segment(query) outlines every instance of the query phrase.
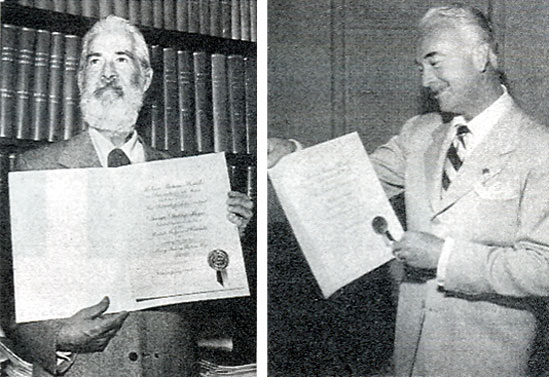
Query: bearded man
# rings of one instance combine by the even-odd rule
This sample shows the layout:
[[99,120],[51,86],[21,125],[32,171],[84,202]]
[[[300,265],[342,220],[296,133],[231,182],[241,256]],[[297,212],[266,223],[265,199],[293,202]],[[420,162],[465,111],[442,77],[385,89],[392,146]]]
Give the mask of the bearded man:
[[[106,296],[101,302],[80,311],[68,319],[34,322],[14,326],[13,335],[23,356],[33,361],[37,367],[36,375],[48,374],[74,376],[186,376],[191,374],[194,358],[193,325],[184,311],[185,307],[176,305],[128,313],[105,314],[110,302]],[[81,95],[80,105],[87,130],[70,139],[24,153],[17,161],[16,170],[31,170],[117,166],[123,164],[132,164],[168,158],[167,155],[144,144],[135,130],[135,125],[144,95],[150,84],[153,76],[146,44],[139,30],[122,18],[110,16],[97,22],[83,38],[83,46],[78,76],[78,84]],[[252,215],[252,202],[242,193],[230,192],[228,200],[228,219],[243,231]]]

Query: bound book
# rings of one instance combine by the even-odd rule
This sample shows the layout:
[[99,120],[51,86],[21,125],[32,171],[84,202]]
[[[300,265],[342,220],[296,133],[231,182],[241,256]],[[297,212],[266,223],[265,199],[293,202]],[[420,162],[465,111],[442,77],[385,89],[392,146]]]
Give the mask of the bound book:
[[142,23],[141,16],[141,2],[138,0],[128,0],[128,16],[130,23],[134,24],[135,25],[139,25]]
[[189,16],[188,11],[188,1],[186,0],[176,0],[176,30],[181,31],[187,32],[189,30],[188,23]]
[[159,150],[163,149],[165,140],[163,114],[164,106],[163,86],[162,82],[163,72],[163,52],[162,47],[158,45],[154,45],[151,49],[151,63],[156,79],[153,80],[149,90],[150,100],[151,98],[150,117],[150,130],[151,146]]
[[113,9],[113,13],[117,16],[128,19],[129,17],[129,5],[128,0],[114,0]]
[[153,26],[156,28],[163,28],[164,17],[163,10],[163,2],[159,1],[154,1],[152,2],[153,12]]
[[249,0],[250,2],[250,41],[255,42],[257,42],[257,0]]
[[218,0],[210,0],[210,36],[222,37],[221,18],[221,2]]
[[15,101],[15,88],[16,66],[17,42],[17,36],[20,32],[18,27],[2,23],[1,28],[2,38],[0,62],[0,137],[13,137]]
[[199,33],[200,27],[199,3],[198,0],[189,0],[187,1],[188,9],[188,31],[191,33]]
[[241,14],[240,4],[240,0],[231,0],[231,38],[237,40],[241,40],[241,19],[240,12]]
[[236,153],[242,153],[246,151],[246,125],[245,116],[246,112],[245,97],[244,62],[243,56],[237,55],[230,55],[228,59],[229,101],[230,114],[231,136],[232,143],[231,146],[231,152]]
[[31,82],[34,58],[34,46],[36,35],[35,30],[21,26],[18,38],[17,71],[16,84],[15,88],[16,92],[15,113],[15,137],[18,139],[28,139],[30,132],[30,94]]
[[240,8],[241,30],[241,40],[250,41],[250,0],[240,0]]
[[82,4],[80,0],[66,0],[66,12],[70,14],[75,15],[81,16],[82,14]]
[[163,5],[164,29],[173,30],[177,29],[176,28],[176,21],[177,17],[176,8],[176,0],[164,0]]
[[99,16],[99,4],[98,0],[81,0],[81,4],[82,16],[92,18],[98,18]]
[[150,27],[153,26],[153,5],[151,0],[141,0],[141,25]]
[[231,131],[230,126],[229,103],[228,77],[226,67],[226,56],[222,54],[213,54],[211,58],[212,60],[212,77],[213,115],[214,151],[218,152],[225,151],[231,151]]
[[189,51],[177,51],[178,86],[179,132],[179,143],[180,151],[184,153],[193,153],[197,151],[195,127],[195,98],[194,69],[193,54]]
[[173,48],[163,48],[163,89],[164,107],[163,122],[164,128],[163,132],[164,138],[162,146],[164,150],[170,151],[173,155],[177,155],[179,151],[178,135],[179,133],[178,121],[179,117],[178,112],[178,90],[177,69],[176,50]]
[[195,113],[196,119],[195,123],[197,142],[197,146],[198,152],[212,152],[214,147],[213,142],[212,95],[211,62],[210,56],[205,52],[193,52],[194,64],[195,100]]
[[79,62],[80,44],[80,37],[73,35],[65,35],[65,48],[64,61],[62,102],[63,116],[62,121],[63,139],[66,140],[70,139],[78,129],[78,124],[80,121],[78,110],[78,92],[76,76]]
[[49,64],[48,89],[48,100],[46,124],[47,130],[47,140],[53,142],[62,139],[62,99],[63,77],[64,63],[65,41],[65,37],[62,33],[56,32],[51,32],[51,38]]
[[108,16],[109,15],[114,13],[114,0],[99,0],[99,16],[100,18],[104,18]]
[[210,32],[210,13],[209,0],[199,0],[199,33],[205,35],[211,35]]
[[231,39],[232,35],[232,7],[231,0],[220,0],[221,20],[221,37]]
[[246,125],[246,153],[255,155],[257,152],[257,78],[256,58],[245,57],[245,97],[246,115],[245,119]]
[[36,40],[33,79],[31,106],[30,113],[31,117],[30,128],[30,138],[37,141],[45,139],[47,131],[47,125],[45,121],[47,119],[48,89],[49,64],[50,48],[50,32],[43,30],[36,30]]

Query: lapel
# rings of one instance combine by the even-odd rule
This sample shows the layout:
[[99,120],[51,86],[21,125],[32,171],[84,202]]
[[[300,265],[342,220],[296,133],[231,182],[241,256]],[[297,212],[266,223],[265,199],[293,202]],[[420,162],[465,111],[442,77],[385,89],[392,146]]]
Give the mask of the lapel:
[[58,159],[59,164],[67,168],[78,168],[101,167],[101,164],[98,157],[90,137],[87,131],[83,131],[70,139],[71,140],[66,141],[66,146],[62,150]]
[[478,185],[482,184],[499,173],[507,163],[518,142],[517,132],[518,133],[520,122],[513,122],[510,118],[513,114],[513,109],[509,109],[501,118],[485,138],[472,152],[465,161],[463,165],[447,191],[443,197],[441,197],[441,173],[443,169],[443,164],[446,157],[446,151],[450,140],[440,147],[440,155],[437,163],[434,169],[437,169],[431,177],[434,181],[432,197],[436,197],[438,200],[434,202],[434,217],[447,209],[472,190]]
[[432,142],[428,147],[424,154],[424,160],[426,187],[429,191],[428,196],[429,194],[430,203],[434,211],[438,208],[440,200],[441,182],[443,167],[447,151],[452,139],[452,135],[449,136],[449,128],[453,125],[449,122],[443,123],[432,132]]
[[151,147],[145,143],[144,142],[140,136],[138,134],[138,137],[144,149],[145,160],[146,162],[165,159],[169,158],[171,157],[162,152]]

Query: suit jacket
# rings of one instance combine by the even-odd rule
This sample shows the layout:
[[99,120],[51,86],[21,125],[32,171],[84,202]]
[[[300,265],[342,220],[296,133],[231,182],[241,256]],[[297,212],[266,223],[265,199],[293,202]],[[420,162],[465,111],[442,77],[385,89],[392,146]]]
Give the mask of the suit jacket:
[[[191,375],[191,370],[195,357],[192,327],[184,311],[185,306],[170,306],[130,313],[122,327],[102,352],[77,354],[74,362],[65,375],[70,376],[185,376]],[[84,132],[68,140],[23,153],[16,163],[16,170],[31,170],[100,167],[100,163],[88,133]],[[56,368],[55,341],[56,335],[62,324],[63,320],[52,320],[18,325],[14,328],[15,338],[18,345],[24,348],[22,354],[44,368],[50,373],[54,373]],[[146,161],[168,158],[168,155],[155,150],[144,144],[144,149]],[[97,279],[101,279],[99,271]],[[44,375],[39,370],[37,374]]]
[[405,124],[400,134],[372,153],[372,161],[389,197],[405,190],[408,230],[428,232],[443,238],[451,237],[456,240],[448,262],[444,287],[439,287],[433,276],[407,267],[400,288],[395,340],[394,360],[396,376],[525,376],[532,341],[536,330],[535,316],[529,310],[530,298],[548,295],[548,129],[532,121],[510,100],[505,113],[483,141],[470,154],[446,193],[441,197],[441,178],[446,152],[451,141],[448,137],[449,124],[444,123],[439,114],[428,114],[414,117]]

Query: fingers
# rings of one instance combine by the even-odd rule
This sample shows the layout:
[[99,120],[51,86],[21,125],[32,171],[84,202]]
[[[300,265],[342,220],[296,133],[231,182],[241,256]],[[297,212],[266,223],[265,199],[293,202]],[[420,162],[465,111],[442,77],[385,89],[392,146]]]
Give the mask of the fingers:
[[104,313],[107,309],[109,307],[110,301],[108,297],[104,297],[100,302],[95,305],[85,308],[81,310],[75,314],[75,317],[90,318],[92,319],[97,317]]
[[252,201],[246,194],[236,191],[231,191],[229,192],[228,193],[228,198],[226,202],[229,205],[240,205],[250,210],[252,210],[254,206],[253,202]]
[[268,138],[268,168],[271,168],[276,165],[279,160],[283,157],[295,151],[296,147],[294,143],[286,139],[274,138]]
[[238,226],[243,226],[247,224],[250,219],[253,215],[253,210],[254,205],[247,195],[236,191],[232,191],[228,193],[227,206],[228,213],[227,217],[230,221]]

